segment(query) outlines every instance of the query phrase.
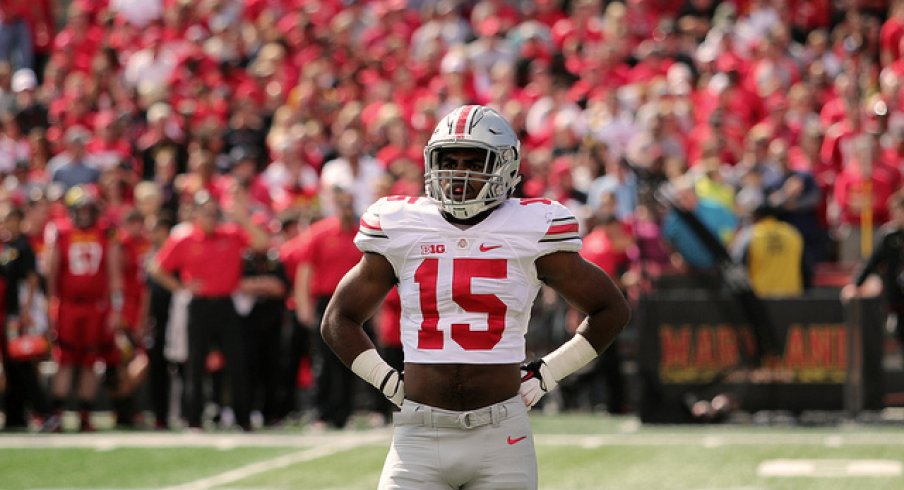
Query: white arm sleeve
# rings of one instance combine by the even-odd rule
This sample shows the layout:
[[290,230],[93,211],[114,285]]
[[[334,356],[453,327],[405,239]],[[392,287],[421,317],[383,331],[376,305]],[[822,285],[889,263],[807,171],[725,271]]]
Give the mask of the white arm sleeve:
[[353,372],[361,378],[379,390],[390,400],[395,404],[400,407],[404,399],[404,385],[400,372],[388,365],[384,359],[379,355],[375,349],[368,349],[357,356],[350,367]]

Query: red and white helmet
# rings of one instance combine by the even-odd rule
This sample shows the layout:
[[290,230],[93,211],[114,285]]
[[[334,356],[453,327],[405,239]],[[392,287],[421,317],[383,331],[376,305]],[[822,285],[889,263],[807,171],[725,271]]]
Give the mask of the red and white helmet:
[[[464,105],[450,112],[438,123],[424,150],[426,195],[433,200],[448,214],[459,219],[468,219],[500,204],[508,198],[521,178],[519,174],[520,160],[520,142],[508,121],[492,108],[476,105]],[[454,148],[476,148],[488,150],[483,172],[447,170],[441,170],[439,164],[442,150]],[[466,186],[473,181],[484,182],[477,196],[472,199],[456,198],[447,194],[443,185],[457,180]]]

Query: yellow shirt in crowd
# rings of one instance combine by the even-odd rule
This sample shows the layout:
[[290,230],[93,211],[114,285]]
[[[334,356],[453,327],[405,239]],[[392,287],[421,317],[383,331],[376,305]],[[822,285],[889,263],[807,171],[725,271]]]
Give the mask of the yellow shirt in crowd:
[[750,281],[755,292],[761,296],[793,296],[803,294],[803,280],[801,267],[803,248],[803,240],[799,232],[791,225],[770,216],[759,221],[752,226],[752,232],[747,251],[747,264]]

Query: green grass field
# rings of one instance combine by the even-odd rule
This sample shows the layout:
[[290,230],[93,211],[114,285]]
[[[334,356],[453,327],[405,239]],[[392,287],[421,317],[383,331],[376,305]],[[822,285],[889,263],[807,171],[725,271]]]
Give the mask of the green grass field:
[[[880,425],[848,425],[815,428],[739,425],[707,426],[641,426],[634,417],[608,417],[585,415],[537,415],[533,417],[540,467],[540,488],[552,490],[603,489],[634,490],[810,490],[861,490],[904,489],[904,426]],[[391,435],[389,429],[360,429],[314,434],[297,427],[276,431],[262,431],[249,435],[227,432],[201,434],[134,432],[105,432],[48,436],[28,434],[0,435],[0,488],[5,489],[262,489],[358,490],[375,488]]]

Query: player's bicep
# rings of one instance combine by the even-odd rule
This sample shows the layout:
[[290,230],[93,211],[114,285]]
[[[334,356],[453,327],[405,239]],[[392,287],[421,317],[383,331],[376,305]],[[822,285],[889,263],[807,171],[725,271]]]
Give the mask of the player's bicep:
[[554,289],[571,305],[585,314],[591,314],[624,301],[622,294],[613,281],[602,269],[584,259],[577,252],[556,252],[536,259],[536,265],[539,279]]
[[328,310],[326,315],[338,315],[357,324],[362,324],[375,314],[385,297],[397,282],[393,268],[389,261],[383,256],[376,253],[366,252],[358,263],[341,280],[331,300]]

